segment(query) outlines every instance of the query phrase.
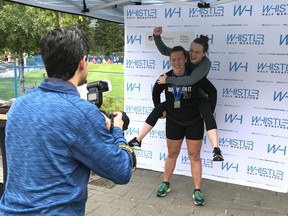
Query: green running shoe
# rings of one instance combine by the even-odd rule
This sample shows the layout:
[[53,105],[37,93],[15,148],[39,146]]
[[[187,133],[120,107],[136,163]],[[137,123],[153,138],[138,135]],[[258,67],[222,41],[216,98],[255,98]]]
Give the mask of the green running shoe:
[[163,182],[162,183],[158,189],[156,193],[157,196],[160,197],[165,197],[167,193],[171,191],[171,189],[169,185]]
[[199,190],[195,190],[192,196],[192,197],[194,200],[194,204],[197,206],[204,206],[205,204],[204,198],[202,192]]

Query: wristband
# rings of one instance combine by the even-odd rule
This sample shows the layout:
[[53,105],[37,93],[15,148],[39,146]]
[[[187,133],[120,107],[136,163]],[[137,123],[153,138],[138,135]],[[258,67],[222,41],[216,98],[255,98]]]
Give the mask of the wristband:
[[132,171],[134,172],[136,171],[136,167],[137,161],[135,153],[133,149],[129,146],[125,144],[121,144],[119,145],[118,146],[118,147],[126,150],[131,154],[132,160],[132,164],[133,168]]

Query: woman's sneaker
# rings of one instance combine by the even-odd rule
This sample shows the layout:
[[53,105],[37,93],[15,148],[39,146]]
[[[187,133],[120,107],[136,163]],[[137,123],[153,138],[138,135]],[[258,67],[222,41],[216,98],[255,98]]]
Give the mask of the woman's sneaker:
[[213,161],[224,161],[224,159],[222,155],[222,153],[219,147],[215,147],[213,151]]
[[139,142],[136,138],[135,136],[133,139],[128,142],[128,144],[131,148],[140,150],[141,148],[141,141]]
[[205,204],[204,198],[202,192],[199,190],[194,190],[194,192],[192,196],[192,197],[194,200],[194,204],[197,206],[204,206]]
[[165,197],[167,193],[171,191],[171,189],[169,183],[162,182],[162,183],[159,187],[156,193],[157,196],[160,197]]

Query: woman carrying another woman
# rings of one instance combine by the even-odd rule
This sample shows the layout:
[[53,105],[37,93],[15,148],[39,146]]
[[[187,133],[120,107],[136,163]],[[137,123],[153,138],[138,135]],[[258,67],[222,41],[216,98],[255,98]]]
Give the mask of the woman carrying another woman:
[[[164,75],[158,78],[158,84],[172,84],[177,86],[182,85],[193,85],[208,75],[211,65],[211,61],[206,57],[209,47],[208,41],[208,37],[201,35],[200,37],[195,39],[191,44],[190,49],[187,53],[187,59],[185,67],[188,71],[192,71],[191,76],[175,77],[168,77]],[[218,144],[218,134],[217,125],[213,114],[215,106],[211,107],[209,100],[217,101],[213,98],[208,98],[206,94],[199,87],[199,93],[198,108],[206,126],[206,131],[213,149],[213,161],[223,161],[224,159],[221,151]],[[141,141],[155,125],[157,122],[158,118],[165,118],[166,116],[165,101],[154,108],[154,109],[147,118],[145,122],[140,131],[139,135],[128,142],[129,146],[133,147],[137,149],[141,148]],[[171,52],[171,48],[167,47],[163,42],[161,38],[162,27],[156,27],[153,32],[154,40],[157,47],[160,52],[164,55],[169,56]]]

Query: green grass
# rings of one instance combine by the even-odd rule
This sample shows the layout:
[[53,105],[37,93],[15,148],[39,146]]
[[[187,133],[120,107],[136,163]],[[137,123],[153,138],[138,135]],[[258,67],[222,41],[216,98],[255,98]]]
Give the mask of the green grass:
[[110,65],[106,64],[102,65],[103,64],[99,65],[89,65],[89,70],[87,79],[88,83],[100,80],[109,80],[111,83],[112,87],[112,91],[103,94],[103,103],[101,107],[101,109],[105,110],[106,112],[123,111],[124,109],[124,76],[123,71],[124,73],[124,67],[123,65],[111,64]]
[[14,79],[12,78],[0,78],[0,100],[9,100],[10,98],[14,98],[15,93],[14,92]]
[[104,94],[111,97],[123,97],[124,95],[124,74],[123,76],[124,66],[122,65],[118,65],[114,64],[112,65],[90,65],[87,79],[88,83],[91,82],[101,80],[108,80],[111,82],[112,86],[112,91]]
[[[89,65],[88,77],[87,78],[88,83],[100,80],[109,80],[112,85],[112,91],[103,94],[103,104],[101,108],[102,109],[108,112],[118,111],[122,111],[124,107],[124,66],[115,64],[108,65],[107,64],[99,65]],[[0,99],[4,100],[8,100],[15,97],[14,90],[14,78],[0,78]],[[37,87],[42,81],[46,72],[43,68],[40,70],[31,71],[25,73],[24,78],[25,76],[25,87],[28,92],[29,86],[33,86]],[[18,85],[18,96],[20,95],[19,91],[20,87]]]

